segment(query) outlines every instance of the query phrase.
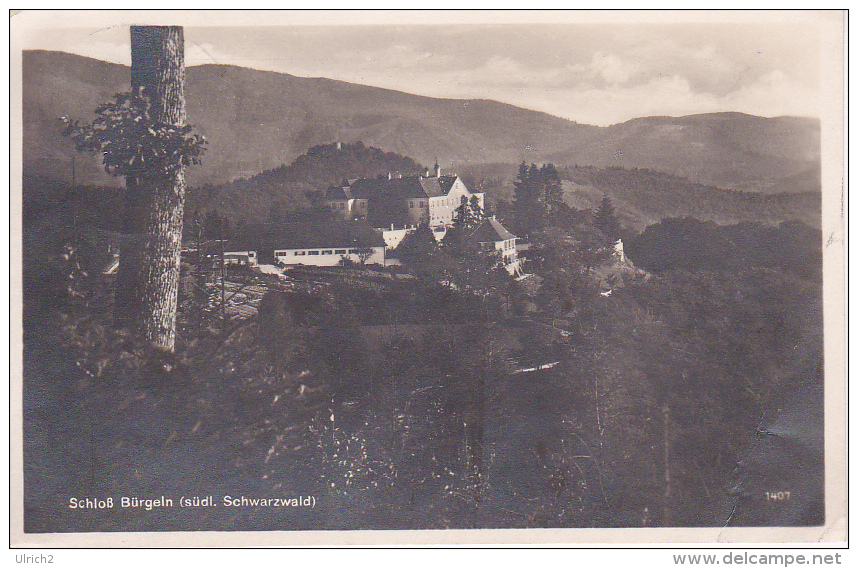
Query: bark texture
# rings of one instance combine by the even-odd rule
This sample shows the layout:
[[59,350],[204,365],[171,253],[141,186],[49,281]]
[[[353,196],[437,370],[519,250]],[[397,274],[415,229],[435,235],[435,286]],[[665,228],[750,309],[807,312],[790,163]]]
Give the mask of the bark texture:
[[[136,329],[155,347],[169,351],[174,349],[185,188],[183,167],[168,168],[153,164],[138,175],[126,177],[127,195],[117,288],[116,313],[118,322]],[[185,78],[183,28],[174,26],[131,26],[131,85],[134,92],[140,91],[150,99],[150,115],[155,122],[184,127],[186,120],[184,89]]]

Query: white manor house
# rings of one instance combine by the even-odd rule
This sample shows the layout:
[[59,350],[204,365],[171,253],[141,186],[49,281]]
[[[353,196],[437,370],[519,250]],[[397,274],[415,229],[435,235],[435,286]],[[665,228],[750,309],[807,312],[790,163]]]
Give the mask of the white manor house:
[[374,227],[383,231],[396,231],[427,223],[439,241],[453,222],[455,211],[461,204],[462,196],[470,201],[475,196],[481,209],[485,208],[484,193],[470,191],[458,175],[442,175],[440,166],[436,164],[433,172],[427,170],[425,175],[402,176],[398,173],[389,173],[386,177],[370,179],[348,179],[339,187],[331,187],[325,192],[324,204],[343,219],[365,219]]

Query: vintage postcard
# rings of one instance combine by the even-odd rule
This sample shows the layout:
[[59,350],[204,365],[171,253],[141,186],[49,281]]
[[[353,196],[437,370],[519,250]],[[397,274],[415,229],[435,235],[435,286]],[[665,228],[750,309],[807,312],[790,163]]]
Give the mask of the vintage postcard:
[[846,540],[844,58],[843,11],[405,11],[21,11],[11,13],[12,244],[11,537],[14,547],[236,546],[346,544],[842,543]]

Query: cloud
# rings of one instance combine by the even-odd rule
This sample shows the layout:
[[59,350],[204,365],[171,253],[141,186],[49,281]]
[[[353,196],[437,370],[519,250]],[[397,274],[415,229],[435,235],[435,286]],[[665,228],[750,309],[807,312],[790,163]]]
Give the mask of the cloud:
[[621,86],[617,84],[553,90],[541,93],[536,91],[522,93],[514,103],[534,108],[533,101],[537,101],[541,110],[582,123],[606,126],[641,116],[660,115],[677,115],[707,112],[716,106],[715,99],[712,95],[695,92],[687,79],[677,76],[655,78],[643,84]]
[[602,52],[594,54],[589,69],[591,73],[599,77],[609,84],[613,85],[624,84],[629,80],[635,71],[635,68],[622,60],[618,56]]
[[[785,114],[817,115],[819,102],[818,36],[813,31],[794,27],[702,25],[634,25],[588,26],[316,26],[216,28],[186,28],[186,64],[190,66],[214,62],[305,76],[324,77],[436,97],[493,99],[589,123],[607,125],[638,116],[661,114],[673,115],[730,110],[766,115]],[[127,30],[107,28],[44,33],[37,40],[43,48],[60,49],[118,63],[131,64]]]
[[771,116],[782,115],[794,115],[817,116],[821,114],[819,91],[808,87],[801,81],[797,81],[782,70],[776,69],[761,77],[755,82],[724,97],[724,106],[734,106],[754,114],[763,114]]
[[818,93],[793,80],[784,71],[774,70],[753,83],[722,95],[696,89],[689,79],[677,75],[655,78],[641,84],[621,86],[613,85],[599,87],[560,89],[547,92],[536,89],[519,93],[511,92],[507,94],[512,104],[538,109],[579,122],[604,126],[643,116],[667,115],[672,116],[712,112],[734,111],[763,116],[795,115],[819,116]]

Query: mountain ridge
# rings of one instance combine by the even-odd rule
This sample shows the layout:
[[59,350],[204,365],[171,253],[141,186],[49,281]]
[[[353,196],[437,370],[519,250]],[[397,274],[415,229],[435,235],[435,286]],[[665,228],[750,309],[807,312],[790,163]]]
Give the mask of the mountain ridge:
[[[188,180],[191,185],[226,183],[289,163],[312,146],[340,141],[348,144],[358,141],[426,163],[438,160],[446,170],[477,163],[553,162],[562,166],[587,165],[653,168],[719,187],[766,191],[787,176],[802,181],[796,191],[812,190],[800,175],[819,166],[819,120],[800,117],[757,117],[740,113],[705,113],[675,117],[641,117],[607,127],[589,125],[488,99],[445,99],[368,86],[322,77],[311,78],[217,63],[188,67],[186,90],[189,120],[211,142],[202,166],[189,169]],[[24,89],[24,164],[29,172],[68,179],[74,164],[75,176],[87,183],[119,183],[100,172],[95,156],[76,156],[70,142],[61,138],[57,118],[64,115],[89,121],[96,106],[129,87],[129,67],[62,52],[25,51],[23,55]]]

